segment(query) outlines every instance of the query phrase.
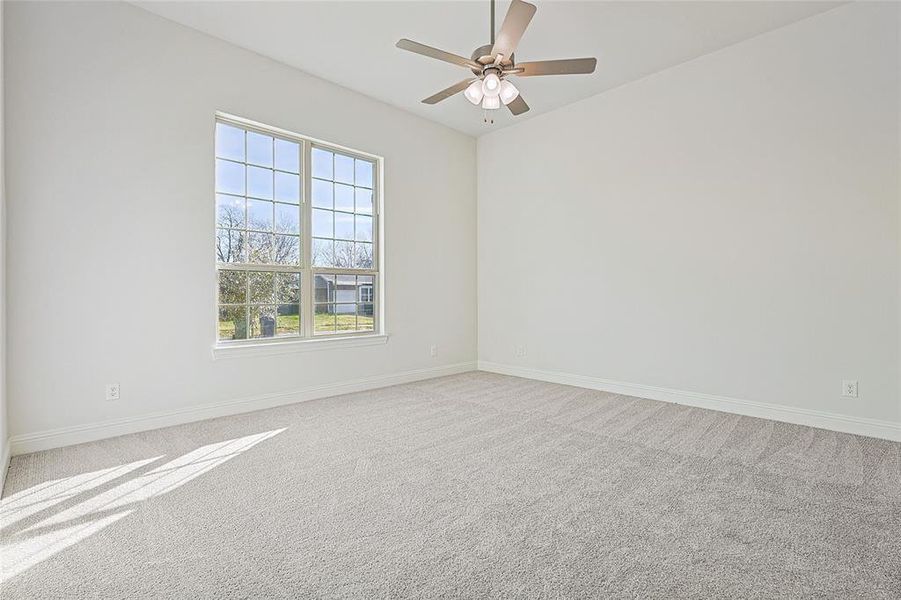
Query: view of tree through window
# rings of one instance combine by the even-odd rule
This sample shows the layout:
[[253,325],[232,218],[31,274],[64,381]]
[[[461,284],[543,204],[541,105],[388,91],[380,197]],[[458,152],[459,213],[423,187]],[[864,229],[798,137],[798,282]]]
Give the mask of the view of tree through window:
[[371,269],[373,262],[373,227],[372,208],[373,164],[369,162],[318,148],[313,148],[312,153],[312,229],[313,237],[312,262],[314,266]]
[[218,340],[232,340],[348,334],[376,331],[376,211],[375,160],[322,146],[304,139],[222,120],[216,123],[215,155],[216,169],[216,258],[219,283],[218,302]]

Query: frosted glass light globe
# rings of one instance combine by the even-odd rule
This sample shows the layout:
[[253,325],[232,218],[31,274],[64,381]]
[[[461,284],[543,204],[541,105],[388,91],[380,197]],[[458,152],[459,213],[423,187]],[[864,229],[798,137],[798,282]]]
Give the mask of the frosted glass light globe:
[[484,109],[492,110],[500,108],[501,103],[499,98],[497,95],[493,96],[487,96],[487,95],[483,98],[481,106]]
[[519,91],[513,84],[506,80],[502,80],[500,86],[499,96],[504,105],[508,105],[519,95]]
[[479,105],[484,95],[482,89],[482,81],[476,80],[470,84],[464,92],[464,96],[474,105]]
[[484,79],[482,83],[482,91],[485,96],[493,97],[497,97],[500,91],[501,82],[498,76],[493,73],[489,73]]

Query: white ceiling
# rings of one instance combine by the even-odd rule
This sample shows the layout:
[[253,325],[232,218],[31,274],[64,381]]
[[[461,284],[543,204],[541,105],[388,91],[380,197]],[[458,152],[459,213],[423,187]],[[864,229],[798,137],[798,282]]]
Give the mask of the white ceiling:
[[[841,2],[784,1],[714,2],[605,2],[537,1],[538,10],[515,55],[519,61],[591,56],[598,57],[598,69],[593,75],[542,77],[514,80],[532,109],[517,118],[505,110],[492,111],[496,122],[491,126],[482,123],[482,112],[458,95],[433,106],[421,105],[420,100],[470,75],[466,69],[399,50],[393,44],[403,37],[468,57],[475,48],[489,42],[489,1],[457,1],[354,1],[244,2],[220,1],[134,2],[144,9],[466,133],[476,136],[573,102],[834,7]],[[507,1],[497,2],[498,27],[507,8]]]

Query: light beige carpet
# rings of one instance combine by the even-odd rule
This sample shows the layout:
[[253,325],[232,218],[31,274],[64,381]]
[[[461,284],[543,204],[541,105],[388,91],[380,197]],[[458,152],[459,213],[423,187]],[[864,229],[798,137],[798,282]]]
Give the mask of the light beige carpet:
[[471,373],[154,431],[14,458],[2,503],[2,598],[436,598],[901,598],[901,444],[492,374]]

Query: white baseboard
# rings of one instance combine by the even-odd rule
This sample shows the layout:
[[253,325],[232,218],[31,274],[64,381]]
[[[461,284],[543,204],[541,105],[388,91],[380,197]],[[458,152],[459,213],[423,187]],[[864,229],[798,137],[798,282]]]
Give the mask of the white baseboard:
[[476,362],[466,362],[454,364],[362,378],[331,384],[320,385],[294,390],[144,415],[12,436],[7,446],[6,457],[103,439],[132,433],[247,412],[332,396],[368,390],[437,377],[476,370]]
[[617,381],[572,374],[483,361],[478,361],[479,370],[568,385],[655,400],[790,423],[901,442],[901,423],[856,417],[813,410],[706,394]]
[[23,454],[175,425],[317,399],[471,371],[475,369],[668,402],[890,440],[901,441],[901,423],[876,420],[713,395],[603,379],[554,371],[550,371],[483,361],[461,363],[376,376],[282,392],[132,417],[13,436],[3,444],[0,459],[0,491],[4,481],[10,457]]
[[8,438],[2,442],[2,449],[0,449],[0,497],[2,497],[2,493],[4,488],[6,476],[9,466],[11,455],[11,446],[10,439]]

